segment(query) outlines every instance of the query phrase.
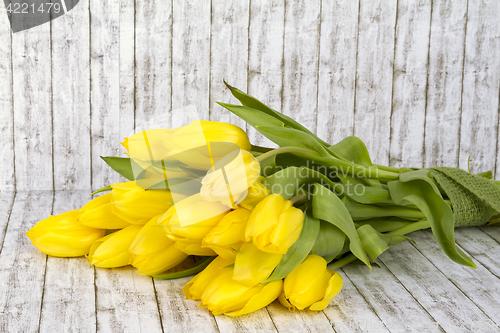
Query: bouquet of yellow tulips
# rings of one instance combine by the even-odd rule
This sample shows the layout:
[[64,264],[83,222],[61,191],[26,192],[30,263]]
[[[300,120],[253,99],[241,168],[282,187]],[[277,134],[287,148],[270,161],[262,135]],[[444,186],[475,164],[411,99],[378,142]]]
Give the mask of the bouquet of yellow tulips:
[[[410,239],[406,234],[431,227],[436,240],[452,261],[475,268],[474,263],[454,243],[454,227],[496,224],[500,219],[500,183],[491,179],[491,172],[474,175],[456,168],[439,167],[426,169],[396,168],[373,164],[363,142],[358,137],[349,137],[334,145],[325,142],[297,122],[233,87],[226,85],[242,105],[219,104],[239,116],[280,147],[275,149],[253,146],[243,130],[231,124],[199,120],[181,128],[146,130],[130,136],[123,143],[130,157],[102,157],[106,163],[129,181],[108,185],[93,193],[108,192],[95,198],[78,210],[72,210],[41,221],[26,233],[37,248],[48,255],[63,257],[87,256],[90,264],[107,268],[133,265],[140,274],[166,279],[195,275],[183,288],[186,298],[198,301],[215,315],[239,316],[259,309],[278,299],[287,309],[323,310],[342,289],[342,277],[335,270],[349,263],[364,264],[371,268],[371,263],[390,246]],[[189,255],[199,259],[194,266],[173,273],[169,271],[185,261]]]

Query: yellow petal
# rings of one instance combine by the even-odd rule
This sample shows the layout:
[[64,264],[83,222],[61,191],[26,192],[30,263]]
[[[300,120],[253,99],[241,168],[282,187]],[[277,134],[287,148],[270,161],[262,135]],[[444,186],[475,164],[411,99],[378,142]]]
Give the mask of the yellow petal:
[[183,289],[183,292],[187,299],[200,300],[202,294],[210,282],[211,282],[218,276],[228,269],[221,268],[231,264],[233,262],[218,257],[211,262],[204,270],[199,273],[186,284]]
[[59,257],[73,257],[82,256],[88,254],[91,246],[95,241],[104,236],[106,230],[87,227],[80,224],[77,220],[78,210],[71,210],[58,215],[52,216],[39,222],[29,230],[26,234],[30,239],[35,247],[42,252],[49,255]]
[[130,223],[116,215],[112,213],[112,202],[111,204],[112,193],[108,193],[93,199],[83,206],[78,212],[78,220],[82,225],[95,228],[106,229],[121,229],[130,225]]
[[282,290],[282,280],[278,280],[267,284],[264,287],[260,292],[252,297],[245,305],[241,310],[230,312],[226,312],[225,314],[232,317],[238,316],[250,313],[262,308],[268,305],[274,301],[280,294]]
[[343,286],[343,281],[341,276],[339,273],[333,272],[333,274],[329,281],[324,298],[322,300],[315,303],[310,306],[310,310],[316,311],[320,311],[326,308],[335,296],[342,290]]
[[234,268],[234,274],[233,279],[249,286],[255,285],[267,279],[281,260],[283,254],[274,254],[261,251],[252,243],[244,243],[240,249],[236,256]]
[[138,232],[143,227],[140,225],[132,225],[119,231],[113,233],[95,242],[91,248],[88,257],[90,263],[96,266],[108,268],[125,266],[129,264],[131,259],[131,255],[129,249]]

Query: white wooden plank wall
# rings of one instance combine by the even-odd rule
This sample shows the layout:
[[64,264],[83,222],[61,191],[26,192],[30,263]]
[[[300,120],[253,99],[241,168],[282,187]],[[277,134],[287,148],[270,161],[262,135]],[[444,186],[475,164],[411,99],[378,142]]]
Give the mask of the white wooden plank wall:
[[[466,168],[469,155],[473,172],[488,170],[500,172],[498,140],[500,72],[500,2],[492,0],[423,0],[359,1],[337,0],[297,1],[222,0],[184,1],[81,0],[73,10],[52,22],[15,34],[10,32],[5,8],[0,9],[0,141],[0,190],[77,190],[96,189],[121,179],[100,160],[99,155],[120,155],[125,151],[118,142],[145,124],[184,125],[197,118],[231,122],[245,127],[243,122],[216,105],[215,101],[236,102],[222,83],[222,78],[300,121],[323,138],[334,143],[348,135],[358,135],[365,141],[376,163],[412,166],[451,165]],[[250,139],[257,144],[270,146],[270,142],[251,129]]]

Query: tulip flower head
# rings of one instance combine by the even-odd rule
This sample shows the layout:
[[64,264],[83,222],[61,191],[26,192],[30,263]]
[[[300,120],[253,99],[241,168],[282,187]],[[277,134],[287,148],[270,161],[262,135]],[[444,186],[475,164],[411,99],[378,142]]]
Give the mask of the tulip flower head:
[[244,243],[236,255],[234,267],[234,272],[233,279],[249,286],[256,285],[266,280],[280,262],[283,256],[282,254],[270,253],[259,250],[253,243]]
[[200,192],[203,198],[208,201],[219,201],[231,208],[235,208],[248,194],[248,190],[258,179],[260,175],[260,165],[253,155],[247,151],[243,150],[239,150],[229,154],[219,161],[207,174],[202,180],[202,186]]
[[253,210],[259,202],[263,200],[270,192],[261,182],[257,181],[253,183],[253,184],[248,190],[248,192],[246,196],[238,205],[249,210]]
[[228,212],[227,207],[217,202],[209,202],[204,200],[199,193],[178,202],[172,207],[159,219],[159,223],[164,226],[164,230],[168,238],[176,242],[176,248],[188,254],[199,255],[206,255],[208,256],[215,255],[215,252],[209,248],[202,248],[202,239],[211,231]]
[[53,216],[51,216],[39,222],[29,230],[26,234],[30,239],[36,248],[45,254],[57,257],[76,257],[85,255],[89,253],[91,245],[105,234],[105,230],[88,227],[81,224],[77,221],[78,210],[72,210]]
[[245,230],[247,221],[250,215],[250,211],[243,208],[238,208],[235,210],[230,212],[222,218],[218,224],[214,226],[212,230],[203,238],[202,245],[211,249],[223,258],[231,260],[235,258],[236,253],[244,242],[245,238]]
[[279,297],[280,303],[288,308],[295,308],[302,310],[308,307],[310,310],[317,311],[325,309],[331,301],[341,290],[343,286],[342,278],[338,273],[328,270],[326,260],[316,254],[311,254],[284,279],[283,291]]
[[[165,213],[171,207],[174,200],[170,191],[166,190],[147,190],[137,185],[136,182],[123,182],[112,184],[111,200],[113,207],[112,212],[124,220],[132,224],[145,224],[152,218],[157,215]],[[176,196],[186,197],[177,192]]]
[[158,223],[161,215],[158,215],[145,224],[136,236],[129,249],[131,256],[130,264],[138,269],[137,273],[145,275],[154,275],[165,271],[179,264],[187,258],[187,254],[178,250],[175,246],[175,242],[169,239],[165,234],[163,230],[163,226]]
[[223,157],[232,151],[240,149],[250,150],[251,146],[247,134],[240,128],[231,124],[219,122],[200,120],[195,120],[187,126],[177,128],[175,133],[163,137],[163,146],[169,151],[169,159],[179,160],[191,168],[206,171],[216,163]]
[[192,279],[183,289],[187,299],[201,300],[200,307],[206,307],[215,315],[224,314],[230,316],[238,316],[255,311],[266,306],[276,299],[282,290],[282,281],[280,280],[265,284],[261,284],[254,286],[247,286],[239,282],[232,279],[233,273],[233,268],[225,268],[230,261],[220,258],[216,258],[210,265]]
[[284,199],[284,197],[278,194],[271,194],[257,204],[250,217],[246,228],[245,235],[247,242],[252,241],[259,250],[266,252],[280,254],[285,254],[288,250],[290,246],[294,244],[298,237],[302,228],[304,215],[300,209],[293,207],[292,202]]
[[91,247],[88,256],[88,260],[90,264],[100,267],[109,268],[120,267],[129,265],[131,258],[131,253],[128,251],[132,243],[141,229],[143,225],[132,225],[123,229],[110,234],[94,242]]
[[121,229],[131,225],[129,222],[121,218],[112,212],[113,203],[111,203],[112,193],[108,193],[93,199],[83,206],[78,212],[78,220],[82,225],[95,228],[106,229]]

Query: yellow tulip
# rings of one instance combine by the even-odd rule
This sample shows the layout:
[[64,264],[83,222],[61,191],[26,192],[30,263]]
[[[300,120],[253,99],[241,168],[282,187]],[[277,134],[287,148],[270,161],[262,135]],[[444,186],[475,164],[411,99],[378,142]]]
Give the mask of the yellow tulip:
[[136,236],[129,249],[131,256],[130,264],[138,269],[137,273],[145,275],[154,275],[165,271],[179,264],[187,258],[187,254],[180,251],[175,247],[175,242],[167,238],[163,230],[163,226],[159,225],[158,221],[161,215],[158,215],[145,224]]
[[201,300],[201,296],[203,292],[208,285],[211,281],[222,273],[229,270],[229,268],[223,268],[233,263],[233,261],[224,259],[220,257],[217,257],[202,271],[190,280],[183,288],[184,295],[186,296],[186,299],[195,300]]
[[257,310],[266,306],[276,299],[282,290],[282,281],[280,280],[265,284],[261,284],[254,286],[247,286],[239,282],[232,279],[233,273],[233,268],[223,268],[232,262],[218,257],[206,268],[185,285],[183,291],[187,299],[197,300],[201,300],[200,307],[207,307],[215,315],[224,314],[230,316],[237,316],[249,313]]
[[113,206],[111,202],[112,193],[108,193],[91,200],[80,209],[77,216],[80,223],[85,226],[89,227],[105,229],[121,229],[130,225],[131,224],[111,212]]
[[116,215],[132,224],[145,224],[152,218],[157,215],[165,213],[171,207],[173,202],[179,200],[186,196],[178,193],[173,193],[167,190],[146,190],[136,184],[136,182],[130,182],[123,182],[112,184],[111,201],[113,205],[112,212]]
[[257,181],[249,188],[247,195],[238,205],[249,210],[253,210],[259,202],[263,200],[269,193],[270,191],[261,183]]
[[88,254],[91,246],[96,240],[104,236],[106,230],[87,227],[79,223],[77,219],[78,210],[72,210],[53,216],[51,216],[39,222],[29,230],[26,234],[37,249],[46,254],[57,257],[76,257]]
[[130,157],[136,161],[141,161],[160,160],[166,158],[169,152],[163,145],[163,138],[175,133],[176,129],[150,129],[152,130],[147,130],[136,133],[129,137],[124,139],[124,143],[121,143],[127,150]]
[[316,254],[311,254],[284,279],[284,284],[283,291],[279,297],[280,302],[286,307],[302,310],[308,307],[310,310],[317,311],[325,309],[334,297],[341,291],[343,284],[342,278],[338,273],[328,270],[326,260]]
[[237,250],[239,250],[245,239],[245,230],[247,221],[250,215],[250,211],[243,208],[238,208],[224,216],[220,221],[202,240],[202,245],[211,249],[217,253],[220,256],[226,259],[232,259],[234,260]]
[[174,241],[191,243],[195,242],[200,243],[205,236],[228,212],[228,208],[220,203],[216,202],[209,202],[204,200],[199,194],[195,194],[178,202],[165,213],[160,219],[159,223],[164,225],[167,236]]
[[175,242],[175,248],[189,255],[206,256],[213,256],[217,255],[212,249],[205,247],[203,247],[201,242],[199,241],[195,241],[189,242],[185,240],[181,241],[183,242],[176,241],[178,242]]
[[281,260],[283,255],[281,254],[270,253],[261,251],[252,243],[244,243],[240,248],[235,258],[233,279],[245,285],[252,286],[260,283],[268,278]]
[[250,152],[243,150],[239,150],[227,155],[215,165],[214,169],[210,170],[202,180],[202,186],[200,192],[203,198],[208,201],[217,201],[221,202],[229,207],[234,208],[247,196],[248,190],[257,180],[260,176],[260,165]]
[[132,225],[121,230],[108,235],[94,242],[91,247],[88,256],[89,263],[99,267],[111,268],[129,265],[131,258],[131,254],[129,251],[130,246],[143,226],[141,225]]
[[200,120],[195,120],[187,126],[178,128],[170,135],[163,136],[163,145],[169,152],[169,158],[178,160],[186,164],[188,167],[205,171],[212,167],[218,160],[232,151],[239,149],[250,150],[251,146],[247,134],[239,127],[228,123]]
[[298,238],[303,224],[303,212],[299,209],[292,206],[292,202],[284,199],[280,194],[271,194],[258,203],[250,216],[245,233],[247,243],[252,240],[256,247],[265,252],[285,254]]
[[275,281],[270,283],[260,284],[253,286],[247,286],[239,282],[232,279],[232,268],[219,276],[210,283],[202,293],[200,307],[205,307],[209,309],[213,315],[217,315],[224,314],[230,316],[238,316],[250,313],[266,306],[272,302],[278,297],[282,290],[282,280]]

